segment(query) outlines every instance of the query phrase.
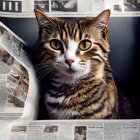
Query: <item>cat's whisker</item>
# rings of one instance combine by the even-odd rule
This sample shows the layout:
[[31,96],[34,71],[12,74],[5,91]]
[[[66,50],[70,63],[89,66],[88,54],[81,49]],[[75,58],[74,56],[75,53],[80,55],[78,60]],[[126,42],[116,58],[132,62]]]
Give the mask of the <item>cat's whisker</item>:
[[48,81],[50,79],[56,74],[57,70],[55,69],[51,71],[49,75],[47,74],[45,74],[41,77],[40,81],[41,80],[47,76],[48,75],[48,79],[47,77]]
[[45,62],[46,63],[42,63],[34,65],[33,68],[36,67],[48,64]]
[[36,68],[35,69],[36,72],[47,68],[45,67],[41,66]]
[[47,67],[49,66],[39,66],[41,67],[36,67],[35,70],[45,69],[49,69],[53,67],[51,66]]
[[36,72],[40,71],[45,69],[48,70],[52,69],[52,66],[49,64],[45,65],[39,65],[34,68]]
[[112,75],[116,75],[117,79],[120,80],[120,78],[116,71],[110,68],[110,69],[105,68],[105,69],[110,71],[114,74]]
[[45,73],[46,75],[46,72],[42,72],[38,77],[39,80],[41,80],[44,75]]
[[40,68],[36,68],[35,71],[38,72],[46,70],[47,71],[54,68],[50,67],[38,67]]
[[[38,77],[40,81],[50,73],[43,72],[43,73],[38,76]],[[51,72],[52,72],[52,71],[51,70]]]
[[55,71],[51,72],[48,78],[48,79],[52,79],[55,75],[57,72],[57,70],[53,70]]
[[43,69],[36,71],[36,72],[38,76],[45,72],[45,73],[49,73],[54,69]]
[[46,63],[35,64],[37,65],[33,66],[33,68],[41,66],[53,65],[52,64],[51,62],[44,62]]
[[40,76],[42,73],[46,73],[46,74],[50,73],[53,69],[49,70],[49,71],[45,69],[44,70],[38,71],[37,74],[38,75]]
[[45,71],[47,74],[54,70],[54,68],[49,68],[51,69],[46,69],[38,71],[38,74]]
[[54,76],[54,72],[57,71],[55,68],[51,68],[48,72],[48,70],[41,71],[43,72],[39,75],[39,79],[41,80],[48,75],[48,77],[53,77],[51,75],[53,74]]

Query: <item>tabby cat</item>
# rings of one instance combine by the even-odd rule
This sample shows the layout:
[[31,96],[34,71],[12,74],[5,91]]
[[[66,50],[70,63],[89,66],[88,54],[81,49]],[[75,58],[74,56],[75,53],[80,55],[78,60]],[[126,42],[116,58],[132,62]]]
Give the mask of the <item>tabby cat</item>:
[[105,10],[92,20],[90,18],[86,18],[78,21],[64,20],[57,18],[53,18],[47,17],[44,13],[37,9],[35,9],[36,18],[39,26],[39,51],[38,56],[39,64],[35,66],[36,70],[38,74],[38,78],[42,81],[43,85],[43,89],[45,96],[45,104],[48,111],[49,119],[114,119],[118,117],[118,99],[117,90],[111,73],[111,69],[108,60],[108,54],[110,50],[107,37],[107,26],[110,15],[110,10]]

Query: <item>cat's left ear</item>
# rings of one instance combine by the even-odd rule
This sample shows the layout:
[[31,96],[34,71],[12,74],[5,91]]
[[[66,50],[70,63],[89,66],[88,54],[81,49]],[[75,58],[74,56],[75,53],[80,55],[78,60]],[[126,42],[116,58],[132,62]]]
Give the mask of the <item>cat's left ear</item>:
[[36,9],[34,10],[36,17],[39,27],[45,23],[47,22],[50,23],[55,26],[63,22],[63,20],[61,20],[58,18],[49,17],[44,13],[40,10],[38,9]]
[[87,27],[91,29],[92,27],[98,29],[99,29],[99,32],[100,30],[104,38],[106,36],[107,32],[107,28],[110,16],[110,10],[108,9],[106,10],[105,10],[102,12],[89,23]]
[[108,9],[106,10],[105,10],[102,12],[95,18],[93,20],[94,25],[98,27],[107,27],[110,16],[110,10]]

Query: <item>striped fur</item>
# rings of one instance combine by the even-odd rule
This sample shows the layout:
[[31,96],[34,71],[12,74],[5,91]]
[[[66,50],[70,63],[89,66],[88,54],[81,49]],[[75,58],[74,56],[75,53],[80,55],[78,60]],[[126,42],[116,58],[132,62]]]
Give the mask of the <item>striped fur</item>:
[[[108,60],[109,46],[107,38],[107,26],[109,18],[110,13],[109,9],[104,11],[92,20],[88,18],[83,19],[78,21],[66,21],[56,18],[50,18],[40,11],[36,9],[35,12],[39,27],[39,52],[38,56],[39,64],[35,67],[39,78],[42,82],[42,86],[45,96],[45,102],[49,115],[49,119],[112,119],[117,118],[118,106],[118,100],[116,87],[111,73],[111,69]],[[62,43],[63,47],[59,50],[55,50],[50,47],[50,41],[54,39],[58,39]],[[79,43],[84,40],[89,40],[91,43],[91,47],[87,50],[83,51],[79,49]],[[66,62],[67,59],[73,60],[71,67]]]

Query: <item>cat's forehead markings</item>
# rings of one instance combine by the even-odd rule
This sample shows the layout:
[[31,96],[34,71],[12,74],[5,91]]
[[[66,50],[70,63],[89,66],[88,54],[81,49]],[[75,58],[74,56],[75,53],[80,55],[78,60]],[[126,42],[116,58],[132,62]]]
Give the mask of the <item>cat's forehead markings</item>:
[[68,40],[70,38],[72,40],[80,41],[79,40],[80,38],[78,37],[82,37],[80,35],[80,29],[78,27],[77,22],[76,22],[68,21],[70,22],[65,22],[64,26],[63,24],[62,32],[61,36],[63,40]]
[[58,34],[57,33],[53,33],[55,34],[52,34],[53,39],[54,38],[58,38]]
[[85,38],[88,38],[89,35],[87,34],[85,34]]

